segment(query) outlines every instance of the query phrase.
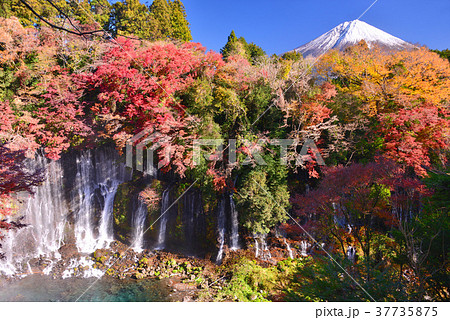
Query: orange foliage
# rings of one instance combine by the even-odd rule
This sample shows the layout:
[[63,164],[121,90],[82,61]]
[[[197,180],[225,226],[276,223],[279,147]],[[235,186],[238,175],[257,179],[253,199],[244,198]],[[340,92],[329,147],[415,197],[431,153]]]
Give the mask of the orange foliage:
[[369,49],[366,45],[358,44],[343,52],[334,50],[323,56],[318,65],[319,74],[330,79],[336,79],[340,89],[357,97],[363,102],[364,112],[369,115],[374,115],[384,111],[388,111],[393,108],[414,106],[426,102],[438,105],[450,102],[450,64],[448,60],[440,58],[438,54],[430,51],[426,48],[419,48],[408,51],[400,51],[393,53],[384,51],[377,47]]

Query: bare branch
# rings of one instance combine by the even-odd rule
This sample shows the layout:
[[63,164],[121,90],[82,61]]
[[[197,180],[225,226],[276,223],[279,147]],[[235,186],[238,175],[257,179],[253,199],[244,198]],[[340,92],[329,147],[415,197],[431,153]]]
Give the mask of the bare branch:
[[[41,20],[53,28],[70,33],[70,34],[79,35],[77,36],[91,35],[97,33],[105,33],[105,31],[103,30],[83,31],[85,32],[80,31],[78,32],[62,27],[59,26],[52,23],[46,19],[41,15],[34,10],[25,0],[18,0],[25,6],[35,15]],[[59,9],[57,10],[61,12]]]

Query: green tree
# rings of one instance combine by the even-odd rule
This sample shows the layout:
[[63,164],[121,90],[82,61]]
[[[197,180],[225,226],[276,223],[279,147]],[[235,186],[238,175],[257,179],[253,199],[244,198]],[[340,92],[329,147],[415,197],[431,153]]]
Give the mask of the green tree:
[[[371,301],[373,297],[377,301],[406,301],[408,298],[405,288],[399,280],[394,268],[387,268],[384,270],[375,270],[373,279],[367,280],[364,275],[365,271],[361,264],[353,264],[347,259],[335,254],[333,258],[337,263],[334,262],[329,259],[318,256],[304,260],[299,265],[290,280],[283,284],[284,297],[285,301],[306,301],[310,302],[329,301]],[[347,274],[342,271],[346,270]],[[363,287],[358,286],[357,283]]]
[[258,58],[262,57],[266,55],[266,53],[263,49],[252,42],[247,44],[246,49],[247,53],[249,54],[250,62],[252,62],[252,63],[258,60]]
[[122,0],[121,2],[117,2],[113,5],[112,20],[113,30],[115,35],[133,35],[147,39],[153,39],[154,37],[152,25],[153,22],[148,7],[140,2],[139,0]]
[[448,49],[444,49],[446,50],[430,50],[440,55],[441,57],[450,61],[450,50]]
[[164,39],[168,37],[171,37],[172,33],[171,8],[166,0],[154,0],[150,7],[150,11],[151,19],[154,19],[155,21],[152,26],[152,31],[154,38],[159,39]]
[[191,32],[189,27],[189,23],[187,19],[187,15],[183,3],[179,0],[175,0],[170,3],[171,21],[172,35],[171,33],[172,38],[181,40],[186,42],[192,40]]
[[[4,0],[0,5],[0,17],[8,18],[12,16],[16,16],[24,26],[38,26],[42,24],[39,18],[26,6],[19,0]],[[27,0],[26,2],[33,10],[44,18],[52,20],[58,16],[58,11],[51,4],[46,1],[34,0]],[[62,10],[67,11],[67,4],[66,0],[55,0],[51,2]]]
[[234,30],[232,30],[224,47],[220,51],[224,59],[227,59],[229,56],[238,54],[246,58],[249,62],[253,63],[260,57],[266,55],[265,51],[260,47],[253,43],[247,43],[244,37],[237,38]]
[[78,21],[82,24],[98,24],[101,29],[109,30],[109,24],[112,6],[109,4],[108,0],[67,0],[68,5],[67,6],[70,11],[70,13],[67,9],[64,13],[68,15]]
[[282,57],[285,60],[290,60],[296,62],[296,61],[300,61],[303,57],[301,53],[299,52],[294,51],[290,51],[283,54]]
[[[65,19],[68,17],[82,24],[93,24],[98,23],[100,28],[109,29],[109,23],[111,11],[111,6],[107,0],[52,0],[52,2],[39,0],[27,0],[26,3],[39,15],[45,19],[54,22],[59,19]],[[0,16],[6,18],[13,16],[18,17],[23,26],[39,26],[44,24],[37,15],[19,0],[5,0],[0,5]]]
[[227,57],[231,55],[236,51],[238,40],[234,31],[233,29],[228,37],[227,43],[225,45],[220,51],[224,59],[229,58]]
[[238,186],[237,204],[242,214],[243,224],[250,232],[256,235],[265,235],[269,233],[272,228],[278,224],[286,221],[288,217],[286,213],[289,206],[289,193],[286,182],[287,172],[286,167],[280,166],[278,160],[265,155],[264,160],[268,166],[258,166],[243,176],[241,186]]

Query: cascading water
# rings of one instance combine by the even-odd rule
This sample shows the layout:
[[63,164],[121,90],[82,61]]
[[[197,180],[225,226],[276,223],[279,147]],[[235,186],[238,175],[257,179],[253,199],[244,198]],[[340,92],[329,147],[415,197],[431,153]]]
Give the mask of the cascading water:
[[120,183],[118,180],[111,181],[111,180],[106,183],[99,184],[100,191],[102,196],[104,200],[104,204],[103,209],[101,213],[101,217],[99,229],[99,235],[97,243],[97,247],[103,248],[109,247],[110,243],[114,241],[113,236],[113,223],[112,219],[114,199],[118,187]]
[[230,207],[231,215],[230,213],[231,221],[231,227],[230,244],[230,248],[231,250],[235,250],[239,249],[239,227],[238,216],[238,212],[236,209],[234,201],[232,195],[230,195]]
[[183,218],[183,225],[185,232],[185,237],[187,244],[191,247],[194,240],[195,232],[195,220],[196,198],[196,193],[192,192],[188,192],[184,197]]
[[76,244],[79,251],[85,253],[89,253],[94,251],[96,247],[96,239],[94,232],[92,217],[93,212],[92,205],[93,204],[94,188],[93,174],[94,168],[90,151],[83,151],[80,156],[76,158],[77,170],[75,188],[78,197],[77,201],[79,204],[79,208],[76,219],[75,228],[75,234]]
[[144,239],[145,223],[148,212],[147,205],[142,201],[138,200],[137,209],[133,211],[132,224],[133,229],[132,242],[132,246],[134,251],[139,252],[143,251],[144,247]]
[[[31,196],[25,193],[18,195],[18,199],[23,199],[24,203],[19,207],[18,212],[13,218],[25,217],[22,222],[28,226],[10,231],[2,241],[2,250],[6,258],[0,260],[0,272],[9,275],[32,272],[32,266],[36,263],[43,263],[47,267],[42,271],[49,275],[54,265],[53,261],[61,258],[58,250],[68,241],[74,240],[79,252],[90,253],[96,249],[107,247],[113,239],[113,208],[114,200],[119,184],[131,178],[127,172],[124,164],[117,163],[118,155],[113,149],[103,149],[94,151],[85,151],[76,156],[76,163],[72,163],[71,158],[65,158],[69,161],[49,161],[43,156],[38,154],[35,160],[30,162],[30,169],[39,168],[46,168],[46,179],[42,185],[35,188],[35,194]],[[66,165],[63,169],[62,163]]]
[[199,190],[194,189],[186,193],[183,198],[183,206],[182,219],[184,234],[183,243],[180,243],[180,248],[186,253],[192,254],[198,249],[202,248],[202,245],[206,236],[206,225],[201,194]]
[[[113,209],[114,199],[119,185],[124,182],[130,179],[123,163],[118,163],[116,154],[108,149],[94,152],[89,150],[83,151],[77,159],[77,173],[75,181],[77,216],[75,224],[75,232],[76,244],[80,252],[89,253],[101,248],[107,248],[113,240]],[[100,210],[100,220],[97,225],[94,220],[97,210]]]
[[225,241],[225,236],[226,216],[225,199],[221,198],[218,204],[217,219],[217,224],[218,238],[219,248],[216,260],[216,263],[220,263],[222,261],[223,257],[223,253]]
[[25,217],[22,223],[26,224],[26,227],[16,230],[11,230],[2,242],[2,250],[5,254],[5,259],[0,259],[0,272],[10,275],[31,271],[28,262],[32,258],[43,256],[51,258],[59,258],[58,250],[64,243],[65,228],[67,221],[67,208],[64,201],[63,191],[63,171],[59,162],[47,161],[45,157],[38,153],[35,160],[30,162],[30,168],[46,168],[46,179],[40,187],[36,188],[33,196],[23,193],[18,196],[23,199],[24,203],[20,207],[16,217]]
[[311,245],[306,241],[304,239],[300,244],[301,252],[300,254],[305,257],[308,256],[307,250],[309,249]]
[[347,257],[350,261],[354,263],[356,260],[356,251],[354,247],[352,246],[348,246],[347,251]]
[[155,250],[161,250],[165,248],[166,230],[167,223],[169,215],[170,199],[170,189],[168,188],[163,191],[161,205],[161,209],[160,226],[159,230],[157,246],[156,246]]
[[264,260],[268,260],[272,258],[270,251],[268,248],[266,240],[266,235],[256,234],[258,235],[254,235],[255,245],[255,257]]
[[113,211],[114,199],[120,184],[131,179],[131,174],[127,172],[125,164],[118,161],[116,152],[110,149],[106,149],[99,152],[98,151],[94,153],[95,166],[95,175],[97,186],[100,191],[101,205],[101,218],[99,226],[99,234],[96,248],[107,248],[114,239],[113,234]]
[[288,254],[290,259],[293,259],[293,252],[289,244],[286,239],[287,238],[283,238],[284,243],[286,246],[286,250],[287,248]]

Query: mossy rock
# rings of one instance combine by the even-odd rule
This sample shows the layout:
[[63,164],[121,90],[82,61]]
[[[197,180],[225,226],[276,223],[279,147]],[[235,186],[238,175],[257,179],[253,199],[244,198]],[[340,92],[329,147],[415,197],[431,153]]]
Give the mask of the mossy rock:
[[134,275],[135,278],[138,279],[143,279],[145,277],[142,273],[136,272]]
[[130,182],[126,182],[121,184],[118,188],[114,201],[113,215],[114,221],[114,229],[116,237],[121,241],[124,242],[128,239],[130,234],[131,234],[132,206],[133,205],[132,200],[137,192],[136,187]]

